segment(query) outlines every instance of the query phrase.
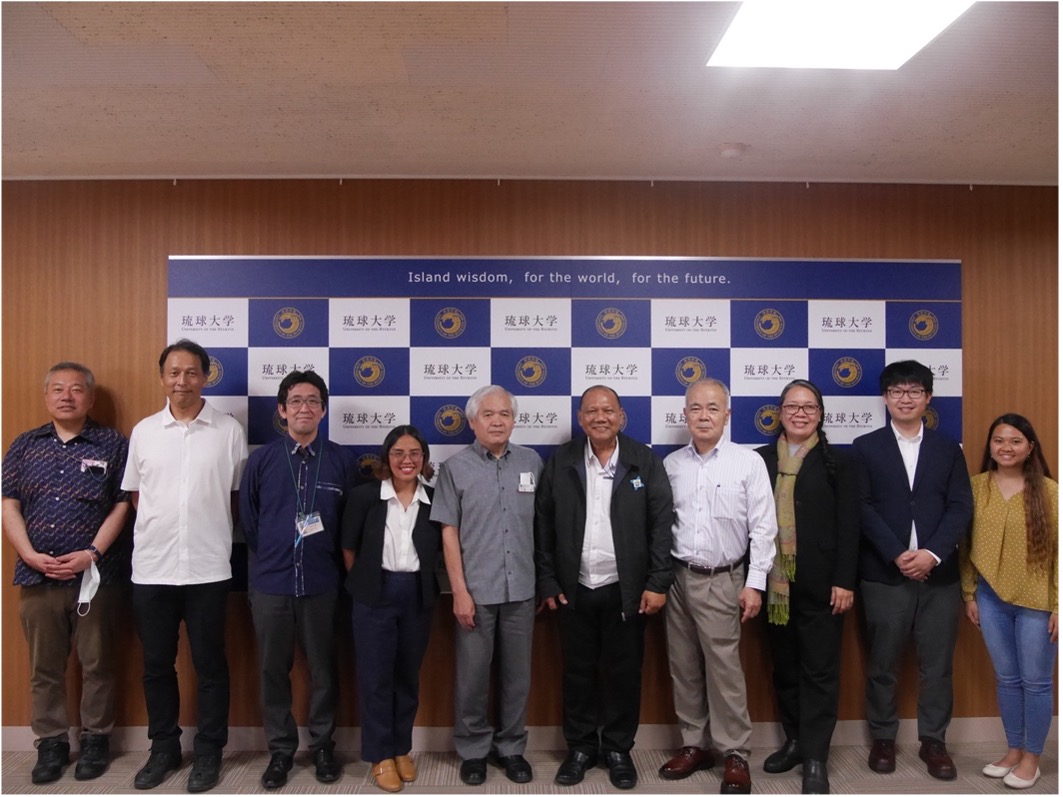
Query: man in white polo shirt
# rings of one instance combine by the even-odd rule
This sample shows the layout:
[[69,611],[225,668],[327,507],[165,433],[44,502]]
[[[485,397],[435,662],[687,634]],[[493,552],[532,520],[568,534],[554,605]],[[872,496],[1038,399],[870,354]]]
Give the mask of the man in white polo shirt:
[[217,784],[228,732],[229,676],[225,650],[225,614],[231,578],[230,562],[234,501],[248,453],[245,432],[235,419],[211,407],[201,396],[210,368],[208,353],[196,343],[183,339],[165,348],[160,358],[160,380],[168,401],[165,409],[140,421],[133,429],[122,489],[130,491],[137,511],[132,562],[133,607],[144,656],[144,686],[151,751],[147,764],[136,774],[135,788],[150,789],[162,783],[169,771],[181,765],[178,680],[175,668],[180,624],[184,620],[198,683],[198,730],[194,742],[194,760],[187,787],[189,792],[204,792]]

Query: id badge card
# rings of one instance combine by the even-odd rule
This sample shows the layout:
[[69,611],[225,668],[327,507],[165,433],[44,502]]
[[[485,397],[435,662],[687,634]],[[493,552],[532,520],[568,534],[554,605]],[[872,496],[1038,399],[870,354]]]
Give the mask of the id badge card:
[[304,537],[324,531],[324,527],[319,512],[314,512],[303,516],[297,521],[297,529],[301,537]]
[[80,464],[80,472],[89,472],[95,475],[106,475],[108,463],[106,461],[87,458],[82,458]]
[[518,492],[525,493],[534,493],[536,488],[535,481],[535,476],[534,472],[522,472],[519,479]]

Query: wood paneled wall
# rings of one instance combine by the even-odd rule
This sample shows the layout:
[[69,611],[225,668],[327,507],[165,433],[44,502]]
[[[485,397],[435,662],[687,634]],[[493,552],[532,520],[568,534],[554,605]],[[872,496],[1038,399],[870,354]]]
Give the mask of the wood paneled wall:
[[[501,181],[250,181],[10,182],[3,183],[2,445],[6,449],[18,433],[46,421],[40,380],[51,363],[79,359],[94,369],[101,386],[94,416],[128,434],[136,421],[163,405],[155,364],[166,337],[167,255],[705,256],[814,258],[959,259],[963,260],[965,443],[969,467],[978,466],[989,420],[1004,410],[1027,414],[1037,426],[1054,472],[1058,463],[1057,322],[1057,190],[1053,188],[939,186]],[[17,590],[11,586],[14,552],[3,542],[3,725],[29,725],[28,656],[19,624]],[[254,639],[244,594],[230,597],[228,648],[233,675],[232,725],[259,725]],[[437,610],[418,724],[449,726],[453,672],[451,606],[445,600]],[[993,716],[997,712],[990,665],[979,636],[964,620],[957,652],[956,716]],[[560,724],[560,655],[555,621],[544,616],[537,620],[532,700],[528,720],[531,725]],[[652,618],[648,634],[642,719],[650,724],[674,722],[662,621]],[[775,718],[761,617],[743,635],[742,650],[755,722]],[[850,613],[845,626],[841,717],[861,718],[866,641],[858,613]],[[118,725],[145,725],[139,643],[126,616]],[[342,725],[355,725],[350,633],[341,618]],[[182,722],[193,723],[194,679],[186,645],[178,662],[185,701]],[[916,673],[910,656],[902,677],[902,716],[914,717]],[[305,705],[305,677],[300,665],[295,703]],[[77,675],[71,675],[71,717],[76,717]]]

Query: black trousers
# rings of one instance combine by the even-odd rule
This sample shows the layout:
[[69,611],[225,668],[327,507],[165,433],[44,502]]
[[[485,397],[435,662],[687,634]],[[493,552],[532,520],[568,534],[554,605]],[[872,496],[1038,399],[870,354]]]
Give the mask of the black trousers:
[[773,663],[773,679],[782,723],[787,739],[797,739],[802,758],[826,761],[837,719],[840,687],[840,649],[844,615],[833,615],[828,597],[818,599],[801,590],[799,584],[791,584],[790,620],[783,626],[768,623],[768,635]]
[[133,607],[144,656],[143,684],[148,715],[148,732],[153,752],[180,752],[180,698],[175,664],[178,651],[179,627],[184,620],[197,678],[198,729],[194,742],[194,753],[199,754],[220,754],[227,742],[230,691],[228,666],[225,653],[225,622],[227,601],[231,580],[183,586],[133,584]]
[[619,583],[593,590],[579,586],[575,601],[560,610],[560,625],[563,656],[563,731],[569,749],[595,755],[599,752],[627,752],[631,750],[639,724],[645,620],[642,615],[623,617]]

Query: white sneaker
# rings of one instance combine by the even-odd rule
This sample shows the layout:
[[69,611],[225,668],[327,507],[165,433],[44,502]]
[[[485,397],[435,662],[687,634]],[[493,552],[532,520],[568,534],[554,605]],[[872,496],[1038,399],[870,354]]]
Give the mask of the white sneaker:
[[1003,783],[1007,786],[1014,789],[1028,789],[1035,785],[1041,775],[1039,767],[1032,778],[1026,779],[1016,776],[1013,771],[1009,773],[1003,778]]
[[1001,766],[991,763],[984,766],[982,770],[983,775],[992,778],[1000,779],[1005,777],[1011,772],[1014,767],[1012,766]]

